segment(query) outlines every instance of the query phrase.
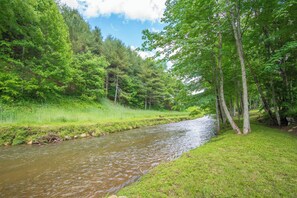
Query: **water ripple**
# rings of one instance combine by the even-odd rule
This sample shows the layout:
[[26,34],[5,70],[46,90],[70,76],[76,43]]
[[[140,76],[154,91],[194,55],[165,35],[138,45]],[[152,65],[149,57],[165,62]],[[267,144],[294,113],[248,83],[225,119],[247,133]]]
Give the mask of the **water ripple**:
[[177,158],[184,152],[202,145],[214,135],[214,120],[209,117],[204,117],[199,119],[170,124],[142,128],[119,133],[111,134],[103,137],[75,140],[58,144],[54,144],[43,146],[31,146],[25,145],[13,147],[1,147],[0,152],[0,197],[97,197],[116,192],[121,188],[135,181],[153,167],[157,166],[159,163]]

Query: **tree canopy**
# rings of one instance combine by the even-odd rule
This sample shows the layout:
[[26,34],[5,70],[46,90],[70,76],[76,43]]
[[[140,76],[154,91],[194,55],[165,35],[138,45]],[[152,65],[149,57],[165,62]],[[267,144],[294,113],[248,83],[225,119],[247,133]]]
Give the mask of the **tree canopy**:
[[210,109],[216,110],[218,118],[224,123],[227,117],[234,130],[241,133],[229,114],[234,115],[236,110],[239,115],[243,114],[244,124],[243,133],[250,132],[248,111],[252,108],[260,107],[264,109],[271,122],[281,125],[287,123],[287,117],[296,116],[296,88],[297,84],[296,71],[296,43],[297,29],[296,19],[297,3],[293,1],[257,1],[217,0],[206,1],[198,0],[193,1],[185,0],[167,0],[165,13],[162,20],[166,25],[163,31],[157,33],[144,30],[145,41],[142,47],[147,50],[160,49],[159,55],[165,56],[165,60],[170,60],[174,63],[173,70],[179,76],[190,81],[187,86],[193,90],[205,90],[202,94],[191,96],[193,100]]
[[140,108],[177,109],[182,107],[173,101],[176,94],[174,89],[181,85],[176,77],[166,70],[163,63],[150,59],[142,59],[136,51],[127,46],[121,41],[111,36],[103,39],[100,28],[90,26],[83,18],[77,10],[56,4],[53,0],[31,0],[27,1],[15,0],[1,0],[0,23],[0,100],[9,103],[25,100],[43,101],[66,97],[77,97],[84,100],[93,100],[98,101],[102,98],[106,97],[117,103]]

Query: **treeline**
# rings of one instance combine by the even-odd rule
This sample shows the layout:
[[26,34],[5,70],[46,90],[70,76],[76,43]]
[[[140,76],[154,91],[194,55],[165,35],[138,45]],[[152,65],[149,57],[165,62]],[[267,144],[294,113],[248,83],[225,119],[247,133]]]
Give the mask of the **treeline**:
[[[297,4],[295,0],[280,1],[276,0],[266,1],[262,0],[252,1],[228,0],[212,0],[208,1],[196,0],[192,1],[182,0],[167,0],[163,21],[167,24],[163,31],[159,33],[145,31],[146,41],[143,47],[149,50],[159,48],[163,49],[167,59],[173,61],[175,72],[186,79],[190,79],[189,87],[193,90],[198,89],[205,91],[188,101],[199,101],[201,106],[211,109],[216,112],[218,123],[218,131],[221,123],[226,123],[227,119],[237,133],[247,133],[251,131],[249,120],[249,109],[261,107],[266,112],[267,118],[272,123],[285,126],[292,117],[297,117],[297,27]],[[233,120],[236,113],[240,118],[243,114],[243,131],[241,131]]]
[[78,11],[65,6],[59,6],[52,0],[1,0],[0,23],[0,96],[2,102],[12,102],[24,100],[46,101],[67,96],[80,98],[84,100],[93,100],[98,101],[105,96],[117,103],[148,109],[153,108],[179,108],[174,99],[182,83],[166,71],[166,66],[151,59],[144,60],[134,51],[125,45],[119,40],[110,36],[103,40],[99,27],[92,28],[81,16]]

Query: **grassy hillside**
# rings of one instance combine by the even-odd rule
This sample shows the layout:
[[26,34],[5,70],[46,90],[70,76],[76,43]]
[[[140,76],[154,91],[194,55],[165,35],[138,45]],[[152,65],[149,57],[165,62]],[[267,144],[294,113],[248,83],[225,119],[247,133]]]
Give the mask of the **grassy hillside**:
[[85,102],[80,100],[70,99],[65,99],[59,102],[43,104],[29,103],[19,104],[8,106],[2,104],[0,114],[0,145],[16,145],[25,143],[30,144],[42,144],[92,136],[99,136],[110,133],[141,127],[180,121],[191,118],[187,113],[181,112],[142,110],[133,109],[115,104],[107,100],[104,100],[100,103],[90,102]]
[[246,136],[235,135],[232,131],[227,131],[215,138],[205,145],[186,153],[181,158],[159,166],[146,175],[139,181],[121,190],[118,194],[130,197],[297,197],[297,136],[289,133],[256,124],[252,125],[253,132]]
[[64,99],[59,102],[51,103],[40,104],[34,103],[26,103],[13,105],[7,106],[9,105],[0,104],[0,124],[4,125],[11,124],[38,124],[36,125],[45,124],[56,124],[63,123],[84,122],[82,123],[91,122],[103,122],[124,120],[131,119],[152,118],[164,116],[186,115],[186,113],[165,111],[141,110],[133,109],[119,105],[117,105],[110,101],[105,99],[100,102],[102,103],[89,102],[85,102],[80,100],[70,99]]

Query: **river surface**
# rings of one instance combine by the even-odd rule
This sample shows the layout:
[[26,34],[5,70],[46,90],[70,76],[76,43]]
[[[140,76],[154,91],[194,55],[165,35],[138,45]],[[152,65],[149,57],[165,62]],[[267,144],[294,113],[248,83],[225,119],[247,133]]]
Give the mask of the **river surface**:
[[169,161],[178,157],[184,152],[188,151],[201,145],[208,141],[214,134],[214,120],[209,117],[204,117],[199,119],[170,124],[147,127],[111,134],[97,138],[88,138],[41,146],[27,145],[0,148],[0,197],[100,197],[117,192],[121,188],[135,181],[153,167],[162,162]]

